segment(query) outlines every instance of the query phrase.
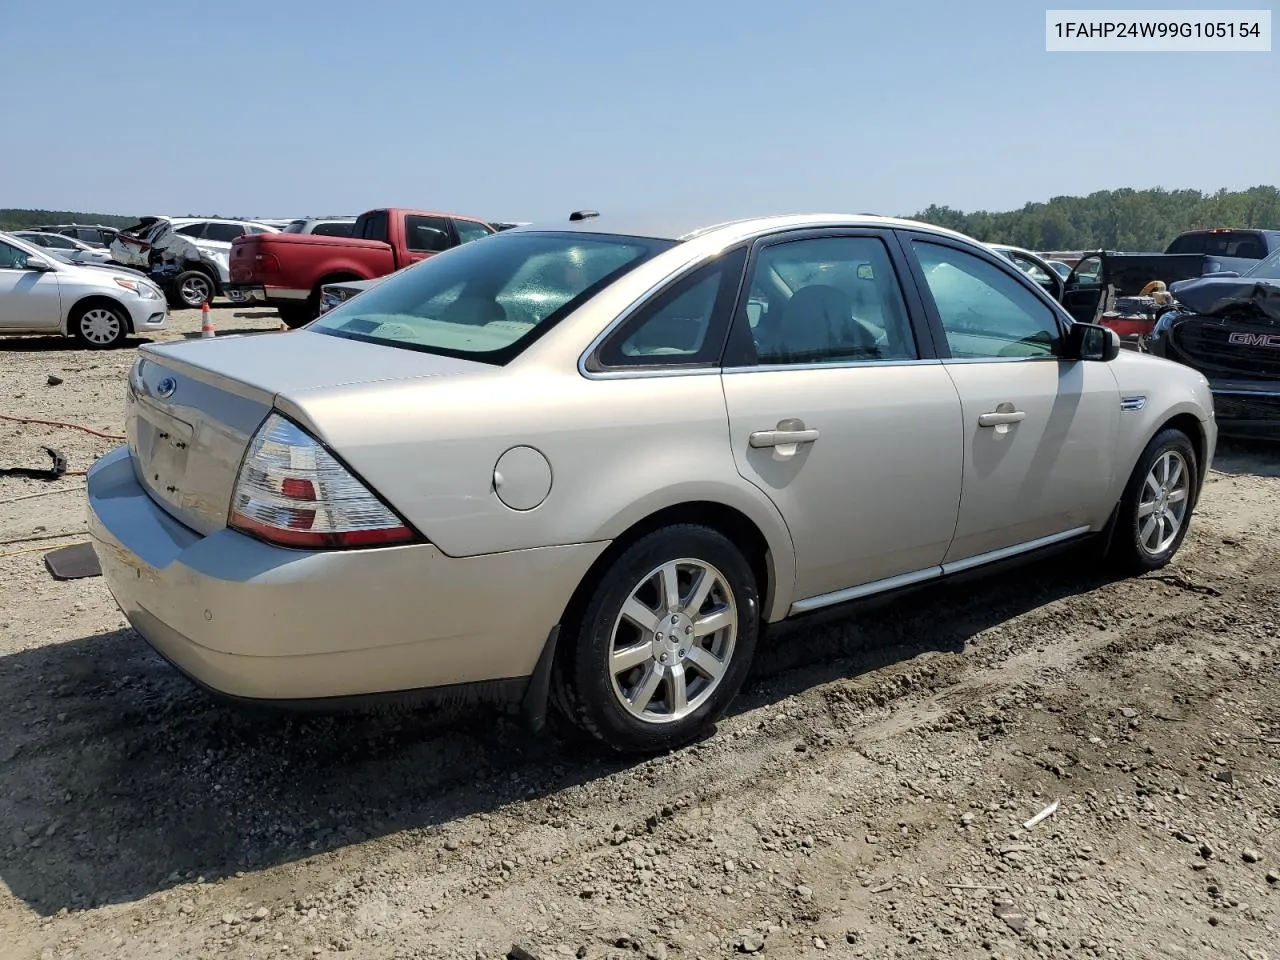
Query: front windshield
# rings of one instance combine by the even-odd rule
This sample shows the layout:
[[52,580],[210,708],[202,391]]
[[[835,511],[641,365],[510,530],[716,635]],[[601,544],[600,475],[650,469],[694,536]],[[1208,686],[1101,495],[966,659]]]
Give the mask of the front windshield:
[[603,287],[672,244],[668,241],[613,235],[539,232],[498,234],[454,248],[395,275],[358,297],[329,311],[307,328],[311,331],[358,340],[504,364],[534,338]]
[[1245,272],[1242,276],[1260,279],[1280,280],[1280,250],[1277,250]]

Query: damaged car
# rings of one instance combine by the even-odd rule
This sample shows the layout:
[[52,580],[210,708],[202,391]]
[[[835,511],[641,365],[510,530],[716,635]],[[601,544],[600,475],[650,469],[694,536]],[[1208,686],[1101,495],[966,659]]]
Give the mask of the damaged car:
[[1190,366],[1205,375],[1213,392],[1216,416],[1223,434],[1266,439],[1280,439],[1280,251],[1275,252],[1242,274],[1229,273],[1172,284],[1173,308],[1162,315],[1154,329],[1147,347],[1152,354]]
[[280,228],[264,222],[208,218],[173,218],[161,216],[148,216],[121,232],[111,244],[111,252],[116,261],[148,272],[165,290],[171,305],[178,308],[198,308],[222,293],[229,280],[229,260],[232,241],[242,236],[281,232]]

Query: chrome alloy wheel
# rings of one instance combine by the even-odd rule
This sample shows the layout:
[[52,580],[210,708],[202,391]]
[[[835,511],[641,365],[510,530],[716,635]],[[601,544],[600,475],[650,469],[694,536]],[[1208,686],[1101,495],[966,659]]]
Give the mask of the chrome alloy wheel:
[[614,693],[620,703],[632,716],[649,723],[661,724],[680,720],[698,710],[718,687],[729,666],[738,632],[738,610],[727,579],[718,569],[704,561],[686,558],[670,561],[648,573],[631,592],[614,624],[608,665]]
[[98,345],[105,345],[113,343],[121,334],[121,320],[112,310],[96,307],[85,311],[80,318],[78,324],[79,329],[85,340]]
[[211,291],[210,281],[202,275],[196,274],[185,279],[179,287],[179,296],[186,305],[193,307],[199,307],[209,300]]
[[1140,494],[1137,513],[1138,519],[1139,543],[1145,552],[1154,556],[1162,553],[1172,545],[1183,525],[1188,511],[1191,479],[1188,465],[1182,454],[1175,450],[1167,450],[1156,459],[1147,475]]

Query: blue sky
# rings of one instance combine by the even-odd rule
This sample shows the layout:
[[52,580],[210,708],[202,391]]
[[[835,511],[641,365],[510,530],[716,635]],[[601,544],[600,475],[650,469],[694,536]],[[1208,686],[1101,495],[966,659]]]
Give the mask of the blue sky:
[[1280,54],[1049,54],[1044,51],[1044,6],[1027,2],[756,2],[752,0],[541,0],[439,0],[146,2],[130,5],[73,2],[10,4],[4,14],[0,125],[7,148],[1,205],[120,213],[196,213],[274,217],[359,211],[384,205],[453,210],[498,219],[558,219],[579,206],[624,213],[672,210],[710,218],[783,211],[913,212],[933,202],[966,209],[1005,209],[1052,196],[1125,186],[1236,188],[1278,180]]

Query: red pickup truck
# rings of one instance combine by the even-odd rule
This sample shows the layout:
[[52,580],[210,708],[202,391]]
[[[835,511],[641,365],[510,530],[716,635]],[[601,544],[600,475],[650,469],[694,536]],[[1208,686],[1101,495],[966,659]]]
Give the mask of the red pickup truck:
[[247,234],[232,243],[229,267],[230,281],[225,290],[231,301],[242,304],[263,303],[276,307],[283,321],[290,327],[302,326],[317,315],[322,285],[333,282],[374,279],[466,242],[494,233],[496,228],[476,218],[424,211],[390,208],[367,211],[356,220],[350,238],[291,233]]

